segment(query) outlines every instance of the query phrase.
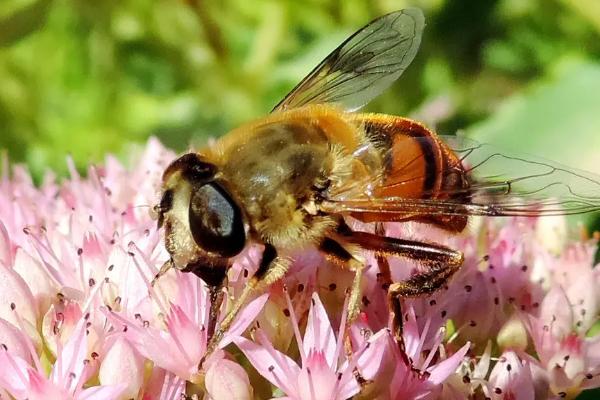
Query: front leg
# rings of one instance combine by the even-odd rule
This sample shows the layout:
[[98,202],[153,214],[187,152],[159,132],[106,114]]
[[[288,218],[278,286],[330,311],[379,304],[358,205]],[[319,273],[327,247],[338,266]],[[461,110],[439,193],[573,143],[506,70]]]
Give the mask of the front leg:
[[229,268],[229,261],[224,259],[220,262],[197,262],[188,264],[181,272],[190,272],[197,276],[205,282],[209,289],[210,308],[209,313],[209,319],[207,325],[207,336],[209,339],[213,336],[224,296],[223,289],[227,284],[227,272]]
[[289,259],[279,257],[275,248],[269,244],[265,244],[265,248],[258,269],[244,287],[240,296],[235,300],[231,309],[220,323],[218,328],[210,339],[204,356],[200,362],[199,369],[201,369],[203,363],[216,348],[223,337],[245,304],[253,293],[270,285],[283,277],[289,267],[290,263]]
[[[221,263],[193,262],[180,269],[183,272],[190,272],[202,279],[206,283],[209,288],[210,307],[209,316],[209,320],[207,326],[207,337],[210,339],[213,335],[223,299],[223,289],[226,285],[227,277],[227,272],[229,265],[227,261]],[[172,258],[166,261],[150,283],[153,288],[158,280],[168,272],[171,268],[176,268]]]

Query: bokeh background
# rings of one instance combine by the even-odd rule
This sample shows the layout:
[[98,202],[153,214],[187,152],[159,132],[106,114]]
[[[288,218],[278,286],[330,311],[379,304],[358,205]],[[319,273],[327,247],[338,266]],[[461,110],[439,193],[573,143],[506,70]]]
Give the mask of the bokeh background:
[[421,7],[426,15],[427,25],[420,53],[399,82],[368,106],[367,110],[410,116],[424,121],[446,135],[462,131],[480,141],[553,159],[565,164],[600,173],[600,0],[591,0],[259,0],[0,0],[0,149],[5,149],[11,162],[25,162],[38,180],[47,168],[65,175],[67,154],[71,154],[80,169],[112,152],[126,161],[135,147],[153,135],[179,152],[222,134],[245,121],[266,114],[296,83],[347,36],[376,16],[409,6]]
[[126,162],[134,143],[142,143],[151,135],[178,151],[204,143],[208,138],[218,136],[245,121],[265,114],[314,66],[352,32],[379,15],[409,6],[421,7],[428,22],[420,52],[401,80],[366,109],[421,119],[445,135],[462,131],[478,140],[559,161],[564,164],[600,173],[600,0],[236,0],[0,0],[0,149],[6,149],[12,162],[25,162],[38,181],[47,168],[63,175],[66,171],[65,155],[70,154],[83,172],[87,163],[100,161],[107,152],[114,152]]
[[222,134],[246,120],[266,114],[278,100],[332,49],[357,28],[383,13],[409,6],[421,7],[428,18],[423,45],[414,63],[396,85],[367,108],[371,110],[416,117],[434,125],[441,133],[450,134],[462,129],[479,140],[540,155],[600,173],[600,0],[308,0],[238,0],[1,0],[0,5],[0,148],[6,148],[12,161],[27,163],[37,177],[48,167],[61,173],[66,170],[65,155],[71,153],[79,167],[101,159],[109,151],[126,157],[131,142],[143,142],[152,134],[177,151]]

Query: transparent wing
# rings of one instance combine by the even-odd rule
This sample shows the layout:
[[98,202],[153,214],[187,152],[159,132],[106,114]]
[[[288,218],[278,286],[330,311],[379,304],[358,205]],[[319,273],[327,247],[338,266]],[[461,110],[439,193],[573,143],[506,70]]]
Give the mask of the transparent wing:
[[[460,159],[465,170],[465,175],[471,186],[464,189],[458,188],[418,193],[418,197],[395,197],[375,196],[371,193],[384,192],[385,186],[363,191],[359,194],[354,186],[351,192],[341,192],[324,202],[323,207],[325,211],[341,213],[379,213],[383,215],[424,214],[500,216],[530,216],[575,214],[600,211],[600,175],[567,167],[558,163],[527,155],[507,152],[486,144],[481,144],[468,139],[447,136],[442,138]],[[387,185],[399,186],[424,181],[427,176],[407,173],[397,176],[409,176],[404,180],[388,180]],[[406,165],[408,170],[416,163],[412,158]],[[424,141],[433,140],[427,137],[417,139]]]
[[310,104],[334,103],[340,105],[349,111],[353,111],[366,104],[385,90],[400,76],[412,61],[418,51],[424,26],[424,17],[420,9],[410,8],[391,13],[376,19],[352,35],[328,56],[306,77],[275,107],[272,111],[284,110]]

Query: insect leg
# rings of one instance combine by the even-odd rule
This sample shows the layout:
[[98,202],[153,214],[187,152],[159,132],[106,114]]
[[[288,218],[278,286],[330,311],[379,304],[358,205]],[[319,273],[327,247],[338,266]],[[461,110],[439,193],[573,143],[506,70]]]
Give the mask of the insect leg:
[[385,255],[408,258],[412,259],[424,266],[426,270],[416,274],[403,281],[392,283],[388,290],[388,296],[393,317],[392,323],[395,337],[401,347],[403,347],[402,333],[403,325],[403,315],[401,309],[401,298],[415,297],[426,294],[430,294],[441,288],[463,263],[464,257],[462,253],[441,245],[402,239],[380,236],[365,232],[345,232],[345,237],[349,242],[357,244],[366,250],[374,251],[377,255]]
[[223,303],[224,291],[222,290],[225,285],[226,278],[221,285],[210,285],[209,288],[210,308],[209,313],[209,317],[207,329],[207,336],[208,340],[212,339],[213,334],[214,335],[217,322],[222,303]]
[[[207,270],[202,264],[193,263],[182,270],[187,272],[191,272],[202,278],[206,282],[209,287],[210,304],[209,319],[207,329],[207,337],[210,339],[213,335],[221,306],[223,298],[222,288],[226,279],[226,269],[221,269],[213,268],[209,270],[217,272],[210,274],[210,280],[204,272]],[[151,282],[151,286],[155,286],[156,282],[172,268],[174,268],[174,264],[172,259],[165,262]]]
[[172,268],[174,267],[173,261],[170,257],[161,267],[159,271],[154,277],[151,282],[151,286],[154,287],[157,281],[164,275]]
[[[383,289],[387,291],[392,282],[391,272],[388,260],[386,256],[382,254],[374,254],[378,265],[379,272],[377,275],[377,280]],[[379,236],[385,236],[385,228],[383,224],[379,222],[375,224],[375,234]]]
[[348,326],[355,320],[359,313],[360,309],[359,301],[361,293],[361,289],[362,273],[364,269],[364,262],[358,259],[350,253],[350,252],[334,239],[326,238],[321,243],[319,248],[329,260],[345,268],[351,269],[354,273],[354,277],[349,296],[347,312],[347,324]]
[[229,265],[227,259],[221,259],[223,260],[208,262],[205,260],[199,260],[186,265],[181,271],[184,272],[190,272],[202,279],[209,288],[210,308],[209,313],[209,317],[207,325],[207,336],[209,339],[213,336],[224,296],[223,289],[226,285],[227,279],[227,272]]
[[243,289],[241,294],[234,302],[231,309],[227,314],[210,340],[205,355],[200,362],[199,369],[201,368],[204,361],[215,349],[247,301],[254,292],[270,285],[284,276],[290,264],[289,260],[278,256],[275,248],[269,244],[265,244],[265,248],[258,269]]
[[[324,253],[327,259],[343,267],[353,269],[355,273],[348,300],[346,324],[344,328],[344,346],[348,361],[353,357],[353,351],[350,336],[350,326],[357,317],[360,311],[359,299],[362,291],[361,286],[362,275],[364,267],[364,263],[355,257],[337,241],[330,238],[325,238],[319,246],[319,250]],[[362,386],[368,383],[362,376],[356,367],[353,372],[357,380]]]
[[[426,266],[427,270],[416,274],[405,280],[391,284],[388,290],[388,299],[390,308],[393,316],[392,325],[394,337],[400,348],[403,355],[405,349],[403,337],[403,324],[402,299],[431,294],[444,286],[450,278],[460,267],[463,261],[463,257],[462,253],[446,248],[448,258],[444,261],[439,260],[439,251],[442,246],[425,244],[425,243],[414,242],[414,244],[422,248],[416,254],[414,259]],[[432,246],[429,250],[426,246]]]

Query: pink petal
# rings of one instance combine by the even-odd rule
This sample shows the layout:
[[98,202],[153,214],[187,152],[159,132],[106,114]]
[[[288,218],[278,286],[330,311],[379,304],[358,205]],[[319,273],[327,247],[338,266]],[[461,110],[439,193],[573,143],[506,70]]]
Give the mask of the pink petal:
[[47,346],[53,355],[57,355],[59,343],[65,343],[72,334],[83,316],[80,305],[74,301],[66,300],[60,303],[52,304],[42,319],[42,334]]
[[44,267],[21,248],[16,251],[15,260],[14,271],[20,275],[30,289],[34,297],[37,311],[43,313],[47,310],[51,303],[55,298],[57,290],[45,267]]
[[353,373],[346,373],[343,379],[339,383],[339,387],[336,394],[336,399],[341,400],[345,399],[349,399],[359,393],[361,389],[359,385],[354,377]]
[[561,343],[561,350],[555,356],[562,352],[562,362],[558,358],[554,364],[551,359],[549,365],[557,364],[561,365],[568,376],[573,379],[578,375],[584,376],[586,367],[586,355],[585,339],[574,333],[572,333],[563,339]]
[[85,381],[84,372],[85,365],[84,360],[88,351],[86,331],[86,319],[81,319],[75,328],[71,336],[58,356],[49,379],[56,385],[63,387],[70,393],[74,393],[77,388],[81,387]]
[[[195,341],[189,344],[191,348],[187,349],[169,333],[155,328],[151,326],[143,327],[139,323],[130,321],[116,313],[110,312],[105,312],[105,314],[116,328],[120,330],[123,326],[127,327],[126,334],[127,339],[136,349],[141,355],[153,361],[157,367],[163,368],[179,376],[184,379],[188,379],[190,375],[196,372],[198,363],[203,353],[200,343],[203,337],[198,327],[191,326],[186,322],[182,324],[186,317],[176,318],[170,322],[172,327],[177,326],[177,321],[179,321],[179,326],[185,326],[193,330],[192,334],[186,333],[182,335],[191,337],[195,334]],[[187,351],[194,354],[194,359]],[[176,312],[173,307],[172,312]],[[179,334],[175,331],[175,335]]]
[[[579,382],[574,382],[571,378],[567,376],[564,370],[558,365],[554,365],[550,367],[548,373],[549,381],[549,385],[552,392],[556,394],[561,392],[568,393],[574,393],[578,394],[582,389],[579,388]],[[571,397],[575,398],[576,396]]]
[[297,379],[300,372],[300,369],[294,361],[286,355],[274,349],[267,340],[262,346],[242,337],[237,337],[232,340],[238,347],[243,352],[254,367],[262,376],[281,389],[287,394],[292,396],[298,393],[297,384]]
[[420,357],[421,349],[422,351],[423,341],[427,335],[427,332],[420,333],[415,313],[414,308],[411,307],[408,311],[408,320],[405,321],[404,326],[403,334],[406,352],[406,354],[416,360]]
[[186,381],[182,379],[175,375],[168,373],[165,377],[159,396],[152,399],[169,400],[182,398],[185,393],[186,385]]
[[28,363],[18,356],[14,356],[2,349],[0,349],[0,365],[3,365],[0,369],[0,387],[4,388],[17,398],[26,398],[29,388],[29,370],[31,369]]
[[161,393],[163,389],[164,384],[167,373],[164,369],[156,367],[158,368],[152,368],[150,375],[147,380],[144,386],[143,395],[141,398],[143,400],[152,400],[159,399]]
[[225,335],[219,344],[219,348],[223,348],[232,343],[234,337],[242,335],[245,330],[250,326],[257,316],[262,310],[270,294],[265,293],[252,301],[245,306],[243,308],[232,324],[229,330]]
[[[170,283],[166,278],[164,282],[160,281],[162,291],[168,298],[172,298],[176,299],[173,303],[181,307],[185,314],[189,316],[198,326],[207,324],[209,316],[210,303],[209,294],[209,290],[206,284],[195,275],[187,273],[177,273]],[[166,284],[171,283],[171,285]]]
[[[23,278],[13,270],[7,267],[0,266],[0,317],[6,320],[16,326],[19,326],[15,313],[18,313],[21,319],[27,322],[36,327],[37,319],[37,307],[33,296],[29,288]],[[11,305],[14,305],[14,312]]]
[[336,373],[328,364],[323,353],[313,349],[307,356],[305,363],[298,377],[298,398],[303,399],[319,400],[342,399],[348,398],[359,392],[360,388],[354,379],[353,374],[349,373],[344,375]]
[[578,276],[574,280],[566,289],[566,293],[573,310],[573,314],[578,320],[574,321],[578,332],[585,333],[596,321],[596,316],[598,312],[597,295],[597,285],[593,270],[589,268],[580,270]]
[[12,355],[19,357],[29,363],[33,362],[30,352],[27,345],[27,339],[21,331],[5,320],[0,318],[0,341]]
[[372,380],[378,372],[386,356],[386,351],[389,351],[388,345],[390,336],[389,330],[383,329],[370,337],[367,343],[369,347],[358,356],[357,363],[358,368],[363,377],[368,380]]
[[336,348],[336,338],[330,323],[329,318],[319,297],[315,292],[312,297],[312,307],[310,308],[307,325],[302,344],[305,354],[307,355],[316,349],[323,352],[329,366],[335,368],[337,367],[337,360],[334,360]]
[[179,352],[192,362],[197,364],[204,354],[206,347],[206,334],[201,327],[195,324],[190,318],[178,305],[172,305],[170,313],[166,320],[167,328],[172,340]]
[[225,359],[221,359],[210,366],[207,371],[205,379],[206,389],[211,398],[217,400],[221,399],[242,400],[251,400],[253,397],[253,391],[246,371],[238,364],[232,361]]
[[30,400],[62,399],[67,399],[71,396],[61,386],[54,385],[43,376],[36,372],[30,369],[28,370],[30,386],[27,399]]
[[501,388],[502,397],[496,398],[520,400],[528,400],[534,398],[534,389],[531,371],[527,362],[522,362],[513,351],[509,351],[504,353],[492,371],[489,380],[493,392],[497,388]]
[[543,324],[550,326],[552,336],[559,339],[571,332],[573,324],[573,312],[566,294],[562,287],[554,286],[547,294],[542,302],[540,314],[540,319]]
[[354,376],[353,367],[345,365],[340,372],[334,367],[329,366],[323,353],[320,351],[313,349],[307,356],[299,376],[298,377],[299,398],[310,398],[314,400],[323,400],[334,399],[341,400],[350,398],[360,392],[360,387]]
[[9,238],[8,232],[5,226],[0,219],[0,266],[9,267],[13,265],[13,245]]
[[24,360],[19,357],[14,357],[6,351],[0,350],[0,362],[3,367],[0,370],[0,386],[10,392],[17,399],[39,400],[54,399],[61,399],[68,398],[68,395],[64,389],[49,382],[45,377],[30,367]]
[[458,367],[462,362],[470,346],[470,343],[467,343],[460,349],[454,354],[450,357],[438,363],[433,367],[427,370],[430,374],[428,380],[435,385],[441,384],[450,376],[456,371]]

